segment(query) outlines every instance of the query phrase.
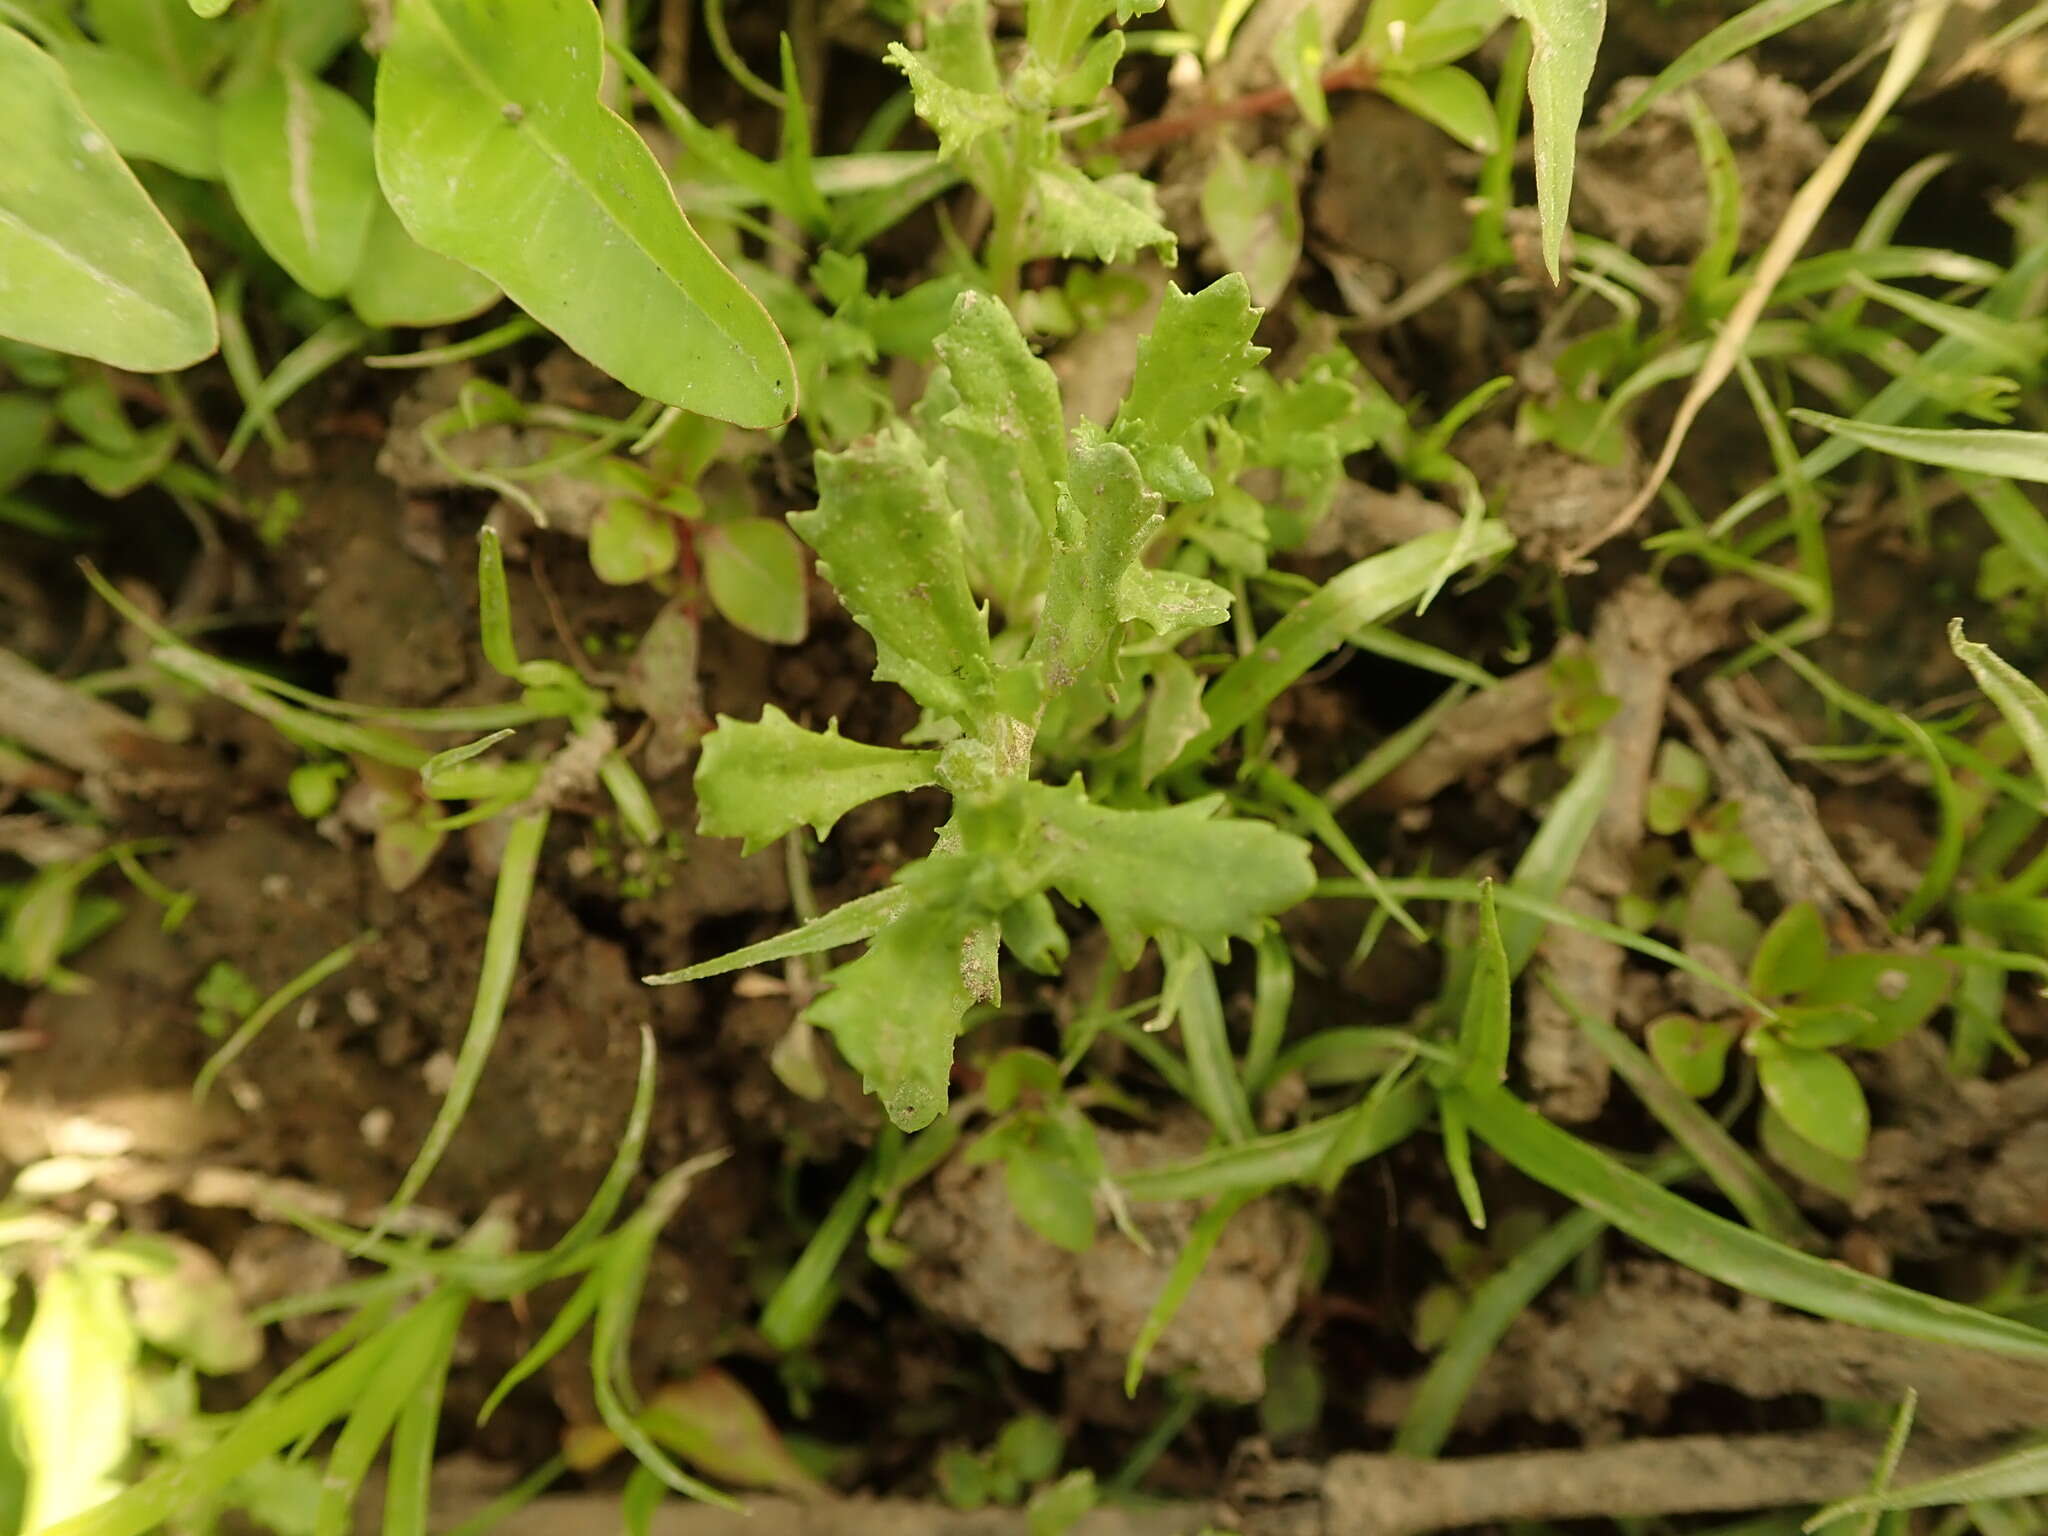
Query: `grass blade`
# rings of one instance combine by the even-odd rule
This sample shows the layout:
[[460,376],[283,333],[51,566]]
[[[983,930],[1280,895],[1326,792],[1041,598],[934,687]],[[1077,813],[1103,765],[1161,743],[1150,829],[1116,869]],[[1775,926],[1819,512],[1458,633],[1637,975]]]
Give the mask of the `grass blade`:
[[[1464,1310],[1416,1388],[1395,1437],[1393,1449],[1397,1453],[1424,1459],[1437,1456],[1454,1428],[1459,1411],[1477,1375],[1507,1329],[1557,1275],[1610,1226],[1604,1216],[1582,1208],[1566,1216],[1521,1250],[1470,1295]],[[1683,1153],[1666,1153],[1646,1170],[1645,1177],[1659,1186],[1679,1177],[1694,1165]]]
[[1798,419],[1858,445],[1927,465],[2012,480],[2048,483],[2048,433],[2003,429],[1946,429],[1903,427],[1848,419],[1801,408],[1790,413]]
[[1377,1155],[1404,1140],[1422,1125],[1429,1113],[1429,1096],[1420,1084],[1409,1083],[1359,1107],[1366,1114],[1362,1124],[1354,1123],[1355,1111],[1332,1115],[1292,1131],[1261,1137],[1180,1163],[1126,1171],[1116,1179],[1127,1198],[1135,1202],[1193,1199],[1314,1179],[1339,1141],[1351,1132],[1363,1132],[1351,1148],[1355,1161]]
[[2004,661],[1987,645],[1966,640],[1960,618],[1949,624],[1950,647],[1969,669],[1984,693],[1991,699],[2019,737],[2040,782],[2048,785],[2048,694],[2023,673]]
[[377,938],[374,932],[366,932],[324,956],[264,1000],[211,1056],[196,1075],[192,1092],[195,1102],[202,1101],[221,1072],[244,1052],[263,1030],[285,1008],[352,963],[361,947]]
[[472,1012],[447,1092],[417,1156],[372,1231],[372,1239],[384,1236],[392,1217],[412,1203],[446,1151],[473,1098],[501,1025],[517,971],[526,918],[549,818],[545,809],[519,817],[512,825],[503,851]]
[[[1255,1131],[1245,1086],[1232,1053],[1211,961],[1198,945],[1186,940],[1168,940],[1169,974],[1164,993],[1179,997],[1178,1019],[1196,1102],[1226,1143],[1241,1144],[1253,1139]],[[1177,982],[1171,971],[1180,971]]]
[[1638,1241],[1711,1278],[1798,1310],[1899,1335],[2048,1362],[2048,1332],[1887,1282],[1799,1252],[1717,1216],[1663,1190],[1592,1145],[1555,1126],[1504,1089],[1465,1086],[1455,1090],[1474,1129],[1493,1148],[1523,1172],[1601,1216]]
[[1864,1514],[2048,1494],[2048,1445],[2038,1445],[2000,1457],[1970,1469],[1833,1503],[1820,1510],[1802,1528],[1809,1533],[1845,1518]]
[[1784,30],[1836,4],[1839,0],[1762,0],[1725,21],[1687,49],[1653,79],[1650,85],[1607,124],[1600,138],[1603,143],[1617,135],[1658,100],[1709,71]]
[[887,887],[849,901],[789,932],[691,966],[641,978],[646,985],[667,985],[699,981],[740,969],[810,955],[870,939],[900,912],[909,896],[901,887]]
[[875,1169],[872,1157],[841,1192],[798,1258],[765,1304],[757,1330],[772,1347],[787,1353],[803,1347],[819,1330],[838,1298],[836,1271],[871,1202]]
[[1146,1317],[1128,1355],[1124,1383],[1127,1398],[1135,1397],[1147,1358],[1195,1284],[1228,1223],[1246,1203],[1261,1192],[1253,1187],[1233,1191],[1214,1203],[1194,1223],[1161,1292]]

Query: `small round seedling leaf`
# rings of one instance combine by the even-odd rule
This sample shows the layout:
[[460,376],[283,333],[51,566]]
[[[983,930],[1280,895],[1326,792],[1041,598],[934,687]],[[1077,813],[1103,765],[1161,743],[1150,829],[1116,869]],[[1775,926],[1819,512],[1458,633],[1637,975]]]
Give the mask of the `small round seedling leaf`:
[[679,552],[679,538],[672,519],[635,498],[621,497],[610,500],[592,521],[589,536],[589,557],[594,573],[607,584],[632,586],[673,568]]
[[1021,1219],[1046,1240],[1075,1253],[1086,1252],[1093,1244],[1097,1228],[1092,1193],[1088,1183],[1070,1161],[1029,1145],[1012,1151],[1005,1161],[1005,1184],[1014,1208]]
[[1651,782],[1645,798],[1645,825],[1659,836],[1671,836],[1683,830],[1706,801],[1711,785],[1710,771],[1705,759],[1688,745],[1669,739],[1660,745]]
[[1715,1093],[1724,1081],[1728,1051],[1734,1035],[1730,1026],[1672,1013],[1648,1024],[1644,1036],[1651,1056],[1669,1081],[1690,1098],[1703,1099]]
[[1801,902],[1788,907],[1766,931],[1750,964],[1748,983],[1751,990],[1763,997],[1782,997],[1800,994],[1820,979],[1827,965],[1829,949],[1824,924],[1818,909],[1811,903]]
[[1954,975],[1949,963],[1938,956],[1863,952],[1831,957],[1823,976],[1801,996],[1804,1004],[1840,1003],[1852,1006],[1867,1016],[1866,1027],[1853,1037],[1857,1046],[1874,1049],[1889,1045],[1926,1023],[1948,998]]
[[1036,1484],[1050,1477],[1058,1468],[1065,1449],[1065,1436],[1055,1421],[1043,1414],[1025,1413],[1009,1421],[1000,1433],[993,1449],[996,1461],[1026,1484]]
[[1759,1078],[1767,1101],[1799,1136],[1833,1156],[1852,1163],[1861,1158],[1869,1135],[1869,1109],[1860,1084],[1846,1063],[1831,1053],[1782,1045],[1766,1037],[1756,1037]]
[[1846,1003],[1814,1004],[1803,998],[1799,1005],[1783,1008],[1772,1028],[1778,1039],[1787,1046],[1795,1049],[1824,1051],[1838,1049],[1855,1043],[1872,1025],[1872,1016],[1860,1007]]
[[774,644],[800,643],[807,631],[808,597],[803,557],[796,539],[784,523],[766,518],[748,518],[705,528],[698,536],[697,547],[708,593],[719,613],[741,630]]
[[1861,1186],[1857,1164],[1829,1153],[1797,1133],[1776,1110],[1766,1105],[1758,1120],[1759,1142],[1766,1155],[1779,1166],[1803,1181],[1844,1201],[1853,1201]]

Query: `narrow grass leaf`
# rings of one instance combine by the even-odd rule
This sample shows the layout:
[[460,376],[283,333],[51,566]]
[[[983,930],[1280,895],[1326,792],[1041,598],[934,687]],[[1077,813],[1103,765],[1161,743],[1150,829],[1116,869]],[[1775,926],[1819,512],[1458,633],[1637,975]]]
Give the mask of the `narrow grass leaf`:
[[1648,1055],[1613,1024],[1583,1011],[1555,976],[1545,973],[1540,979],[1643,1103],[1715,1184],[1751,1227],[1768,1237],[1803,1250],[1818,1250],[1822,1241],[1789,1196],[1748,1152],[1701,1106],[1678,1090]]
[[606,1283],[605,1250],[553,1317],[542,1334],[498,1381],[479,1410],[477,1421],[480,1425],[488,1421],[514,1389],[540,1370],[578,1334],[594,1314]]
[[2048,483],[2048,433],[2003,429],[1914,428],[1847,419],[1807,409],[1794,409],[1792,416],[1853,443],[1917,462],[1963,472],[2038,483]]
[[1459,1037],[1460,1080],[1478,1084],[1498,1084],[1506,1079],[1510,1037],[1511,989],[1510,958],[1505,948],[1491,881],[1480,886],[1478,958],[1461,1014]]
[[667,985],[699,981],[737,970],[818,953],[871,939],[906,908],[910,894],[900,886],[892,886],[849,901],[789,932],[693,965],[641,978],[646,985]]
[[1618,134],[1658,100],[1723,63],[1746,52],[1772,36],[1836,4],[1839,0],[1762,0],[1726,20],[1684,51],[1620,112],[1609,121],[1602,132],[1603,142]]
[[[1516,1253],[1468,1297],[1463,1311],[1414,1390],[1393,1442],[1394,1453],[1423,1459],[1437,1456],[1451,1435],[1463,1403],[1484,1364],[1515,1318],[1534,1302],[1551,1281],[1608,1228],[1607,1219],[1592,1210],[1580,1209],[1570,1213]],[[1693,1164],[1683,1153],[1665,1153],[1644,1172],[1649,1181],[1660,1186],[1681,1176]]]
[[195,1103],[204,1099],[221,1072],[236,1060],[280,1012],[353,962],[361,947],[375,938],[375,933],[366,933],[330,952],[266,998],[207,1060],[196,1076],[192,1090]]
[[1692,1269],[1735,1288],[1796,1309],[1886,1332],[2048,1363],[2048,1332],[1866,1275],[1786,1247],[1664,1191],[1593,1146],[1555,1126],[1504,1089],[1464,1086],[1456,1090],[1474,1130],[1519,1170],[1605,1218],[1633,1238]]
[[1475,1229],[1484,1230],[1487,1224],[1485,1209],[1472,1161],[1469,1129],[1457,1100],[1446,1097],[1438,1102],[1438,1119],[1446,1163],[1461,1204],[1470,1223]]
[[777,427],[795,413],[796,385],[789,352],[761,305],[691,229],[658,162],[630,125],[601,105],[597,92],[604,55],[601,17],[585,0],[527,0],[509,9],[492,0],[412,0],[400,8],[378,67],[375,156],[382,187],[406,229],[420,244],[486,274],[533,317],[627,387],[661,402],[757,428]]
[[1284,1039],[1295,991],[1295,968],[1291,946],[1277,925],[1269,925],[1254,939],[1255,973],[1251,1029],[1243,1060],[1243,1077],[1249,1091],[1256,1093],[1263,1087]]
[[1198,945],[1186,940],[1165,940],[1169,975],[1164,990],[1179,997],[1178,1023],[1198,1106],[1203,1111],[1227,1145],[1250,1142],[1255,1133],[1248,1097],[1232,1053],[1212,963]]
[[410,1205],[435,1169],[467,1111],[486,1066],[516,977],[526,918],[549,818],[545,809],[519,817],[510,828],[503,851],[472,1012],[446,1094],[420,1150],[372,1234],[381,1237],[393,1215]]
[[1376,1155],[1404,1140],[1422,1125],[1429,1113],[1429,1096],[1420,1084],[1406,1082],[1371,1105],[1362,1122],[1349,1124],[1351,1114],[1330,1115],[1296,1130],[1258,1138],[1181,1163],[1128,1170],[1116,1178],[1127,1199],[1138,1202],[1192,1199],[1313,1179],[1346,1131],[1362,1133],[1352,1145],[1357,1160]]
[[1135,1397],[1149,1355],[1177,1313],[1202,1272],[1229,1222],[1245,1204],[1262,1192],[1253,1187],[1234,1190],[1217,1200],[1195,1220],[1161,1291],[1146,1316],[1128,1354],[1124,1380],[1126,1397]]
[[1949,629],[1950,646],[2019,737],[2040,783],[2048,785],[2048,695],[2028,676],[1999,657],[1988,645],[1966,641],[1961,619],[1952,620]]
[[[1261,636],[1257,645],[1210,685],[1203,698],[1211,723],[1178,754],[1175,767],[1202,761],[1272,700],[1361,628],[1381,620],[1421,598],[1437,576],[1446,555],[1462,536],[1462,530],[1445,530],[1423,536],[1357,564],[1338,574]],[[1465,551],[1467,563],[1478,564],[1508,550],[1513,540],[1497,522],[1489,521],[1478,528]]]
[[8,274],[0,293],[0,335],[137,372],[168,372],[192,366],[215,350],[217,334],[213,302],[191,257],[103,132],[94,124],[57,62],[16,29],[0,24],[0,141],[8,144],[9,174],[0,196],[0,269]]
[[1964,1471],[1831,1503],[1808,1520],[1802,1529],[1810,1533],[1843,1519],[1870,1513],[1978,1503],[1997,1499],[2026,1498],[2048,1493],[2048,1445],[2036,1445],[1999,1457]]
[[328,1460],[311,1536],[343,1536],[350,1526],[356,1494],[397,1420],[430,1376],[444,1379],[468,1296],[452,1286],[437,1291],[379,1336],[373,1346],[382,1352],[381,1366],[352,1405]]
[[873,1198],[874,1164],[871,1158],[844,1188],[796,1261],[765,1304],[757,1329],[766,1342],[785,1353],[800,1349],[815,1335],[839,1298],[835,1274]]

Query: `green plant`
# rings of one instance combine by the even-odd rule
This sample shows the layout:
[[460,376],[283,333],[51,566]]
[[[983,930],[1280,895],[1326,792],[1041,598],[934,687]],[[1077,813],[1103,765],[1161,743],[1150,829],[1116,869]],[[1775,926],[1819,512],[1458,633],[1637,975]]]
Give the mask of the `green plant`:
[[[1231,401],[1259,356],[1242,279],[1225,280],[1193,298],[1172,290],[1111,431],[1085,428],[1067,443],[1051,371],[1031,355],[1006,308],[980,295],[964,294],[939,349],[946,368],[917,418],[845,453],[820,457],[820,508],[791,518],[850,611],[877,642],[877,678],[900,684],[925,709],[924,748],[882,748],[802,729],[772,706],[757,723],[723,720],[705,742],[696,775],[702,830],[759,848],[806,823],[823,836],[848,809],[883,795],[937,783],[954,801],[936,852],[897,871],[890,888],[824,915],[789,937],[650,980],[686,982],[753,963],[869,940],[865,956],[834,971],[806,1017],[830,1033],[902,1129],[923,1129],[944,1111],[953,1043],[970,1008],[997,1001],[997,944],[1033,970],[1056,971],[1068,944],[1048,896],[1053,890],[1096,914],[1126,968],[1152,938],[1218,954],[1309,891],[1306,846],[1266,825],[1220,816],[1216,798],[1171,805],[1097,801],[1078,777],[1061,788],[1032,779],[1034,747],[1102,721],[1124,687],[1133,622],[1158,637],[1137,654],[1158,651],[1229,616],[1230,596],[1210,581],[1141,559],[1160,527],[1159,501],[1211,497],[1215,487],[1188,452],[1199,422]],[[1197,695],[1206,724],[1182,728],[1159,766],[1197,762],[1331,645],[1318,604],[1342,604],[1343,634],[1409,595],[1383,575],[1390,564],[1432,572],[1453,553],[1410,549],[1357,568],[1358,596],[1335,584],[1279,624],[1256,652]],[[992,639],[973,597],[975,573],[1002,573],[1008,626]],[[931,462],[932,436],[947,444],[951,479]],[[1499,545],[1480,537],[1466,559]],[[951,511],[947,487],[969,488]]]

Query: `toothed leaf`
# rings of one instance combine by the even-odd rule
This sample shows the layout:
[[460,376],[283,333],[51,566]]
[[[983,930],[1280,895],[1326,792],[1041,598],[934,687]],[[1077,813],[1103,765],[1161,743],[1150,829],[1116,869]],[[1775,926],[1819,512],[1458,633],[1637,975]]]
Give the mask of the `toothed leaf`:
[[741,837],[748,855],[806,823],[823,839],[844,813],[873,799],[932,783],[938,753],[877,747],[843,738],[834,722],[822,733],[806,730],[770,703],[755,723],[719,716],[717,729],[704,739],[695,776],[700,831],[710,836]]

